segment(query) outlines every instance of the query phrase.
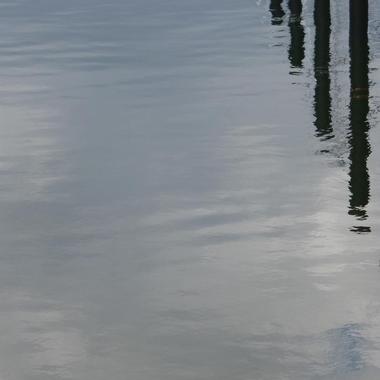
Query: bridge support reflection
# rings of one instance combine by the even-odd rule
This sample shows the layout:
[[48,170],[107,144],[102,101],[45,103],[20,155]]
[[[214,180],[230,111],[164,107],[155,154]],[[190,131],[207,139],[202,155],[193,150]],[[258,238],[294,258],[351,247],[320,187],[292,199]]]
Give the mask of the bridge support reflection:
[[272,25],[281,25],[283,22],[283,18],[285,14],[282,5],[283,0],[271,0],[270,5],[270,10],[272,17]]
[[292,68],[303,68],[303,61],[305,57],[305,34],[304,27],[302,24],[302,0],[289,0],[288,4],[290,12],[289,26],[290,30],[290,35],[291,39],[288,54],[290,63]]
[[330,50],[331,20],[330,7],[330,0],[315,0],[314,12],[315,34],[314,69],[314,74],[316,82],[315,88],[314,101],[316,135],[324,140],[331,138],[332,134],[331,97],[330,90],[331,85],[330,74],[330,59],[331,61]]
[[[368,133],[369,129],[369,55],[368,32],[368,0],[350,0],[350,18],[349,39],[350,61],[350,96],[348,146],[349,150],[349,187],[350,195],[348,212],[359,221],[365,221],[368,217],[366,209],[370,199],[370,180],[367,163],[371,150]],[[314,58],[314,74],[315,80],[314,109],[316,136],[323,140],[333,139],[332,103],[330,70],[331,60],[330,44],[331,32],[331,5],[330,0],[314,0],[314,21],[315,25]],[[287,0],[290,12],[289,24],[290,34],[290,43],[288,53],[291,68],[303,68],[303,63],[305,56],[305,32],[302,22],[302,0]],[[270,10],[272,14],[272,24],[282,24],[284,13],[282,6],[282,0],[271,0]],[[362,225],[353,227],[352,230],[359,233],[370,232],[370,228]],[[290,74],[298,73],[295,71]]]
[[[369,80],[368,73],[369,57],[368,34],[368,0],[350,0],[350,29],[349,33],[350,55],[350,78],[351,86],[350,109],[350,127],[348,139],[350,146],[350,152],[349,187],[350,191],[349,214],[353,215],[359,220],[363,220],[367,219],[367,214],[366,207],[368,204],[370,196],[370,180],[367,165],[367,161],[371,150],[368,138],[369,124],[368,120],[369,106]],[[357,232],[370,232],[369,227],[361,227],[352,228]]]

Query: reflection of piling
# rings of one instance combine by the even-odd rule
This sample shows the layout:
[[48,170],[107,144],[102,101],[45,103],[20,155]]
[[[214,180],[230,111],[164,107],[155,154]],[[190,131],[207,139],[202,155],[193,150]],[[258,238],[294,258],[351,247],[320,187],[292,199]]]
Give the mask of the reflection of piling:
[[288,4],[290,11],[290,18],[289,22],[290,34],[291,40],[288,54],[290,63],[293,68],[302,68],[305,55],[305,50],[304,46],[305,34],[304,28],[302,24],[302,0],[289,0]]
[[282,4],[283,0],[271,0],[270,5],[270,11],[272,15],[272,25],[281,25],[283,22],[283,18],[285,14],[284,9],[283,11]]
[[326,139],[332,137],[331,99],[330,88],[330,43],[331,25],[330,4],[330,0],[315,0],[314,16],[315,30],[314,74],[316,82],[314,99],[315,121],[316,132],[317,136]]
[[367,97],[369,88],[368,71],[369,52],[368,41],[368,0],[350,0],[350,52],[351,64],[350,68],[351,82],[351,89],[353,93],[353,97],[360,97],[362,96]]
[[351,162],[349,175],[350,175],[349,185],[351,194],[350,201],[350,214],[354,215],[359,219],[366,219],[367,215],[365,208],[369,202],[370,194],[370,183],[367,165],[367,160],[370,153],[370,147],[368,139],[368,135],[369,125],[368,121],[369,105],[369,87],[368,70],[369,58],[368,35],[368,0],[350,0],[350,70],[351,90],[350,113],[350,131],[349,135],[350,153],[349,158]]

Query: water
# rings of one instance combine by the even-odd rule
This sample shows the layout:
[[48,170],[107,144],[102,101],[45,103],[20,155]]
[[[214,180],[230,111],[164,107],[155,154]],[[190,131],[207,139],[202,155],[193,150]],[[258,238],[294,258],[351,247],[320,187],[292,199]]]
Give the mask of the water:
[[380,3],[369,0],[369,61],[366,40],[358,28],[349,50],[349,8],[346,0],[331,1],[331,18],[326,8],[314,9],[314,2],[282,1],[220,0],[108,0],[17,0],[0,2],[0,240],[0,380],[90,379],[177,380],[285,380],[378,379],[380,374],[380,239],[378,234],[380,223],[380,133],[378,128],[380,103]]

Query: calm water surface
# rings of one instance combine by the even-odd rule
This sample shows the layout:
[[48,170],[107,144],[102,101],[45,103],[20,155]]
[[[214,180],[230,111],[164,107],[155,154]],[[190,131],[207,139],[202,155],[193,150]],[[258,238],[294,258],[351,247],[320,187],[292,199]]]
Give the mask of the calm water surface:
[[[308,0],[301,9],[299,2],[236,0],[90,0],[0,0],[0,380],[80,379],[85,380],[285,380],[378,379],[380,375],[380,161],[380,1],[370,0],[368,51],[365,36],[349,50],[349,22],[348,1],[331,0],[331,14]],[[364,92],[369,83],[369,98]]]

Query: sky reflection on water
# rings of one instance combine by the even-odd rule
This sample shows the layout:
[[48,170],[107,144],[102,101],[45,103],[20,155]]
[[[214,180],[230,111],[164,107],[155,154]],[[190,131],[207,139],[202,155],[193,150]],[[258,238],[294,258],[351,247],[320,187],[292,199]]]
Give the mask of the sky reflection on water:
[[[379,239],[377,235],[380,218],[379,134],[376,121],[379,107],[379,4],[369,1],[369,19],[355,11],[361,24],[349,29],[349,4],[344,1],[277,1],[263,2],[214,0],[174,1],[131,0],[21,1],[0,2],[0,104],[2,119],[0,130],[0,334],[0,380],[82,379],[185,380],[378,379],[380,371]],[[369,34],[360,29],[368,20]]]

